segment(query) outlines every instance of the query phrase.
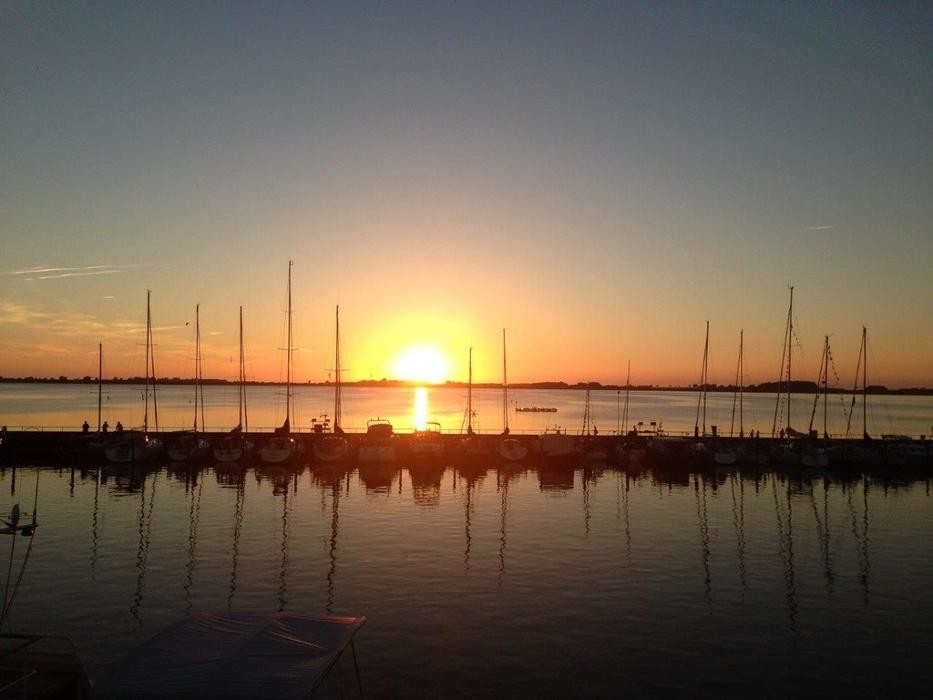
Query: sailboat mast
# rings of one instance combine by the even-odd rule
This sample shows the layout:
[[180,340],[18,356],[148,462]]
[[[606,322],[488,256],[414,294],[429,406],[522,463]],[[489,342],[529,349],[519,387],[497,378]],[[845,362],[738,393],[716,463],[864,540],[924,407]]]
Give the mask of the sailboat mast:
[[828,376],[830,357],[829,336],[825,336],[825,348],[823,386],[823,409],[823,433],[824,439],[828,438]]
[[[824,410],[825,408],[825,386],[824,377],[828,371],[828,336],[825,336],[823,350],[821,356],[821,363],[818,376],[811,415],[808,427],[808,433],[812,434],[815,417],[820,398],[821,391],[823,392],[824,398]],[[824,433],[825,431],[825,419],[824,421]]]
[[787,394],[788,404],[787,408],[788,412],[788,425],[789,427],[790,405],[790,348],[792,328],[793,286],[790,286],[790,304],[787,319],[785,326],[785,335],[782,347],[782,354],[780,370],[777,386],[774,415],[773,420],[771,438],[775,437],[778,429],[778,416],[782,395],[782,385],[784,381],[785,365],[785,358],[787,361],[787,371],[788,381]]
[[292,271],[293,261],[289,260],[288,277],[287,312],[287,364],[286,387],[286,423],[290,428],[291,392],[292,349]]
[[791,369],[792,355],[793,333],[793,295],[794,287],[790,286],[790,302],[788,316],[788,335],[787,358],[787,425],[789,429],[791,425]]
[[100,433],[102,422],[101,423],[102,412],[102,343],[99,343],[99,361],[98,384],[98,411],[97,432]]
[[335,314],[336,329],[335,340],[335,383],[334,428],[338,428],[341,418],[340,414],[341,404],[341,378],[340,355],[340,339],[339,316],[339,306],[337,304]]
[[706,394],[707,372],[709,329],[709,321],[706,321],[706,334],[704,346],[703,363],[702,361],[697,411],[695,422],[695,435],[700,435],[700,426],[701,406],[702,408],[702,425],[703,429],[702,434],[705,435],[706,431]]
[[863,326],[862,340],[863,350],[863,407],[863,438],[868,438],[867,427],[867,329]]
[[502,331],[503,349],[503,432],[508,434],[509,430],[508,392],[507,374],[506,353],[506,331],[504,327]]
[[[865,350],[865,329],[863,326],[863,334],[862,343],[860,344],[859,353],[856,366],[855,375],[849,408],[847,415],[847,422],[845,435],[847,439],[851,433],[851,424],[854,417],[854,413],[857,399],[859,370],[862,366]],[[863,390],[863,399],[864,397],[864,388]]]
[[243,305],[239,306],[239,407],[239,418],[238,425],[244,430],[248,431],[248,419],[246,409],[245,365],[243,331]]
[[473,434],[472,423],[472,413],[473,415],[472,406],[472,347],[469,348],[468,363],[468,405],[467,410],[468,426],[467,430],[468,434]]
[[630,387],[631,361],[628,359],[627,366],[626,393],[623,410],[622,425],[622,430],[627,430],[629,409]]
[[744,408],[743,404],[744,392],[744,329],[740,329],[739,369],[739,409],[740,437],[744,435]]
[[148,432],[149,391],[150,389],[150,356],[151,334],[150,301],[151,291],[147,289],[147,311],[146,330],[145,353],[145,371],[146,373],[144,395],[144,413],[143,428],[144,434]]
[[[730,423],[730,437],[734,435],[734,426],[736,410],[736,407],[740,400],[740,378],[742,358],[742,336],[744,331],[740,329],[740,345],[735,380],[735,384],[736,388],[734,392],[732,412]],[[741,432],[741,424],[740,426],[740,434]],[[740,417],[740,424],[741,422],[741,415]]]
[[159,431],[158,407],[157,403],[156,382],[156,376],[154,360],[154,346],[151,321],[151,315],[149,312],[149,294],[147,290],[147,325],[148,329],[147,334],[149,347],[148,351],[149,365],[149,370],[151,378],[151,384],[153,407],[155,430]]
[[703,385],[702,389],[703,407],[703,433],[705,436],[707,429],[706,418],[707,408],[708,365],[709,326],[709,320],[706,323],[706,334],[704,351],[703,370]]
[[194,418],[193,429],[195,433],[198,431],[198,426],[199,408],[201,411],[201,422],[203,428],[203,398],[201,390],[201,367],[200,344],[199,304],[196,304],[196,329],[195,368],[195,389],[194,412]]

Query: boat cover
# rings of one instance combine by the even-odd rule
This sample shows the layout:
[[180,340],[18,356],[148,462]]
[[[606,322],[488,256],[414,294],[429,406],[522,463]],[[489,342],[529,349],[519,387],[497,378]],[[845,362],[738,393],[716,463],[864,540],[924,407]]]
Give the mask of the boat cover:
[[202,613],[185,618],[138,647],[114,667],[113,673],[95,686],[93,698],[155,699],[194,698],[208,700],[216,698],[248,698],[278,700],[308,698],[317,687],[365,621],[365,617],[326,617],[281,613]]

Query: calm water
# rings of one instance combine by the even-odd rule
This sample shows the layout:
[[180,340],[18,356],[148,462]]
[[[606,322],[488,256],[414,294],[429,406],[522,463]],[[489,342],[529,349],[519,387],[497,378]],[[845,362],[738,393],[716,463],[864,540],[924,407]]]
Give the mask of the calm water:
[[[772,473],[679,476],[605,469],[475,470],[469,474],[442,467],[240,472],[216,467],[197,472],[18,468],[0,470],[0,512],[19,502],[29,511],[38,474],[40,527],[13,613],[16,629],[53,631],[73,637],[92,674],[98,676],[130,647],[192,610],[278,610],[364,614],[369,618],[356,645],[368,697],[616,697],[620,695],[680,697],[814,696],[915,697],[928,695],[933,676],[928,657],[933,640],[933,509],[929,478],[898,483],[869,478],[799,480]],[[20,561],[28,541],[18,537],[16,557]]]
[[[25,427],[77,430],[85,419],[96,429],[98,387],[91,385],[0,384],[0,424],[14,428]],[[578,432],[582,425],[585,393],[577,390],[511,390],[510,395],[510,423],[513,431],[537,432],[558,427]],[[371,388],[349,387],[344,390],[343,427],[364,430],[368,419],[378,417],[389,418],[398,431],[413,430],[418,421],[417,390],[410,388]],[[916,436],[933,434],[933,397],[869,396],[868,429],[874,435],[895,433]],[[693,392],[631,392],[628,425],[641,421],[661,421],[669,431],[692,432],[697,416],[697,395]],[[423,420],[438,420],[446,431],[459,431],[463,425],[467,400],[465,388],[430,387],[422,390]],[[119,419],[128,427],[143,424],[143,398],[141,386],[109,385],[104,389],[103,418],[113,426]],[[158,389],[160,428],[166,429],[188,428],[194,423],[193,387],[167,386]],[[250,429],[269,429],[282,423],[285,413],[283,387],[248,387]],[[333,389],[322,387],[297,386],[291,425],[293,429],[310,430],[311,420],[333,412]],[[236,386],[206,386],[204,425],[213,430],[228,430],[238,422]],[[474,390],[474,428],[481,432],[500,432],[503,424],[501,390],[479,389]],[[621,422],[625,392],[593,391],[591,397],[593,422],[603,434],[616,431]],[[775,397],[767,394],[746,394],[744,398],[744,429],[770,434],[775,412]],[[851,423],[852,434],[861,435],[861,398],[853,409],[850,396],[830,396],[827,413],[829,433],[845,435],[848,416],[854,413]],[[728,434],[733,418],[733,395],[712,393],[708,397],[706,423]],[[792,399],[792,425],[801,430],[810,424],[814,397],[802,395]],[[515,407],[546,406],[559,408],[557,413],[516,413]],[[819,406],[814,426],[822,431],[823,404]],[[737,411],[733,430],[739,430],[739,416]],[[782,404],[779,414],[783,420],[787,408]]]

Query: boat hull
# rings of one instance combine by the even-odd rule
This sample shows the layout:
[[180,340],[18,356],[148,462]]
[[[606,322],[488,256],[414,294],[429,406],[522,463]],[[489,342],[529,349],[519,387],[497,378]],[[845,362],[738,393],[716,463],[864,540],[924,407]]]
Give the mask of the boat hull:
[[297,452],[297,448],[294,438],[275,437],[260,449],[260,460],[266,464],[280,464],[285,463],[294,458]]
[[396,449],[394,444],[364,444],[360,446],[358,453],[358,461],[362,464],[367,464],[390,463],[396,461]]
[[528,453],[528,449],[518,440],[514,438],[507,438],[500,441],[497,447],[497,451],[499,455],[503,460],[511,462],[519,461],[525,459]]
[[315,443],[313,449],[316,460],[327,463],[339,462],[348,459],[350,452],[349,445],[346,439],[338,436],[327,436]]

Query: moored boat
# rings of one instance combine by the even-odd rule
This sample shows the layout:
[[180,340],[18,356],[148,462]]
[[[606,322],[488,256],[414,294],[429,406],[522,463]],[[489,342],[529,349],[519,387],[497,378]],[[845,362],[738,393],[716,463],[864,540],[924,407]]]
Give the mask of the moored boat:
[[228,463],[239,462],[247,458],[252,448],[252,443],[248,441],[244,434],[244,430],[248,432],[248,416],[246,398],[245,358],[243,332],[243,307],[239,306],[239,366],[238,389],[238,423],[228,434],[215,442],[212,452],[215,460],[221,463]]
[[211,448],[209,442],[199,434],[199,417],[202,429],[204,425],[203,415],[204,407],[202,380],[202,368],[200,344],[200,324],[199,303],[196,307],[195,340],[195,381],[193,430],[189,431],[182,431],[169,434],[165,437],[166,451],[169,459],[174,462],[184,462],[189,463],[201,461],[211,456]]
[[283,425],[276,429],[274,436],[267,441],[260,449],[260,458],[263,463],[270,464],[281,464],[289,461],[295,457],[297,452],[297,443],[290,435],[290,421],[292,398],[292,388],[291,384],[292,372],[292,353],[293,349],[292,336],[292,271],[293,263],[290,259],[288,271],[287,294],[287,331],[286,358],[286,413]]
[[358,453],[358,459],[361,464],[368,463],[390,463],[395,461],[397,456],[396,448],[398,439],[394,432],[393,427],[389,421],[381,418],[377,418],[368,421],[366,434],[362,437]]
[[475,434],[472,423],[474,415],[472,404],[472,347],[470,347],[468,365],[468,387],[466,417],[467,425],[466,435],[462,438],[457,446],[457,452],[460,458],[467,461],[486,458],[489,454],[489,445]]
[[158,432],[158,416],[151,317],[151,292],[147,289],[147,309],[145,355],[145,364],[144,413],[142,430],[122,431],[122,425],[118,423],[114,441],[105,446],[104,453],[109,462],[118,463],[129,463],[141,461],[154,461],[162,457],[163,449],[162,440],[149,436],[149,403],[151,394],[153,406],[155,428]]
[[336,311],[335,360],[334,414],[333,421],[333,433],[327,434],[329,424],[326,419],[318,424],[323,435],[315,437],[313,448],[315,457],[319,462],[332,463],[343,461],[349,458],[350,450],[348,441],[340,424],[342,416],[341,391],[340,337],[339,314],[339,304]]
[[528,452],[527,447],[519,440],[510,436],[509,417],[509,409],[507,371],[506,338],[506,333],[504,328],[502,332],[503,354],[503,394],[502,398],[503,422],[503,432],[496,445],[496,451],[500,458],[507,462],[515,462],[525,459]]
[[540,437],[539,443],[542,456],[549,458],[566,458],[576,454],[576,436],[563,432],[559,427],[551,431],[546,430]]
[[440,457],[444,452],[445,446],[441,430],[441,425],[437,422],[427,422],[423,430],[417,430],[412,434],[409,445],[410,452],[413,457],[434,458]]
[[260,458],[263,463],[270,464],[281,464],[290,461],[295,455],[297,451],[296,441],[287,432],[275,435],[267,440],[260,448]]

